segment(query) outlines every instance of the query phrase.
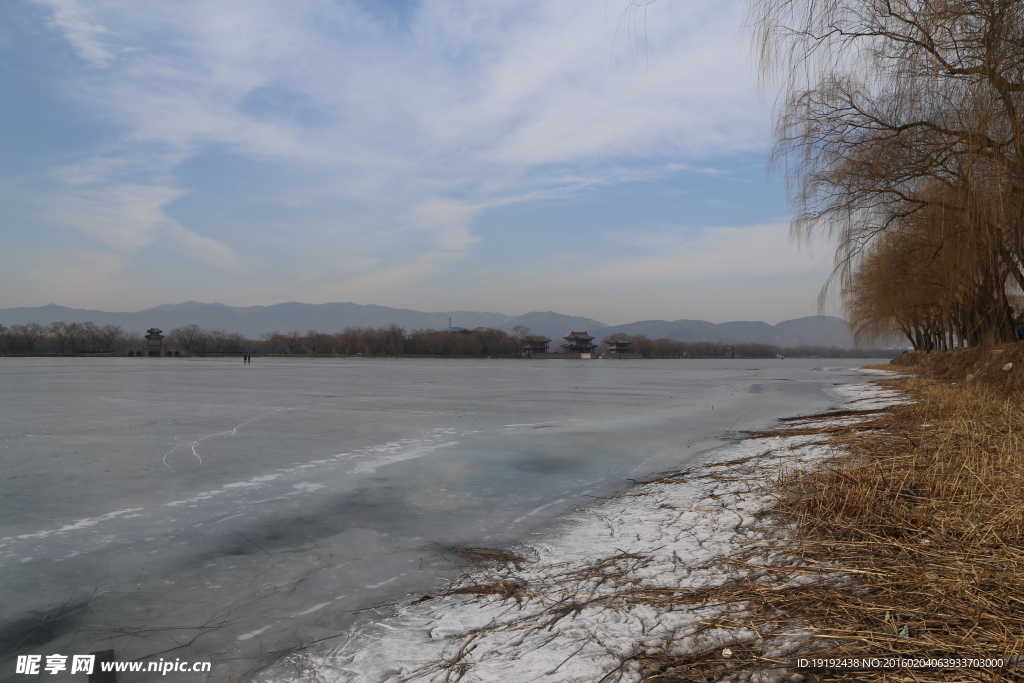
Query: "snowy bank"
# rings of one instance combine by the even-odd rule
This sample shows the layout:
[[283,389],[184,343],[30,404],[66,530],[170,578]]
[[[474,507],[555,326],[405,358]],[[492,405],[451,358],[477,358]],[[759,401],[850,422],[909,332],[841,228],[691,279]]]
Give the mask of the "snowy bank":
[[[463,576],[439,595],[406,600],[393,616],[360,624],[348,633],[290,657],[263,673],[258,680],[278,682],[380,683],[418,680],[434,682],[557,682],[636,681],[658,669],[656,663],[689,654],[713,652],[726,660],[747,641],[760,640],[762,657],[776,662],[757,676],[764,680],[803,680],[784,664],[788,655],[801,641],[799,633],[764,634],[743,626],[742,608],[711,597],[711,591],[737,578],[737,565],[756,566],[779,558],[774,540],[783,532],[769,514],[780,493],[775,485],[782,471],[809,470],[834,455],[820,434],[745,439],[707,453],[699,464],[645,484],[571,515],[556,535],[526,548],[530,562],[498,561]],[[871,384],[835,387],[848,401],[841,407],[857,411],[879,410],[904,400],[900,394]],[[865,418],[846,415],[813,420],[817,427]]]

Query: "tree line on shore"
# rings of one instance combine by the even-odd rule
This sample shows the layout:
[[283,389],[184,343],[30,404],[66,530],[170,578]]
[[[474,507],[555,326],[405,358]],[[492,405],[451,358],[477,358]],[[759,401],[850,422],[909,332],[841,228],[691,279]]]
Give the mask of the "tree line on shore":
[[872,343],[898,331],[918,349],[943,349],[1014,341],[1020,320],[1024,289],[1024,4],[1018,0],[754,0],[752,22],[765,76],[779,78],[784,87],[777,113],[775,158],[787,174],[796,209],[793,232],[804,239],[822,235],[835,242],[835,268],[821,300],[838,293],[859,343]]
[[91,322],[67,324],[61,321],[45,326],[35,323],[6,327],[0,323],[0,350],[11,353],[24,352],[30,353],[43,352],[70,353],[103,353],[114,352],[136,347],[145,342],[141,335],[126,334],[119,325],[97,325]]
[[[303,355],[480,357],[516,357],[522,355],[524,340],[532,335],[528,327],[518,325],[511,333],[491,328],[478,328],[474,330],[415,330],[408,333],[398,325],[375,327],[351,327],[334,334],[315,331],[267,332],[254,339],[220,330],[204,330],[194,323],[169,330],[163,341],[163,347],[190,355],[210,355],[252,353],[262,354]],[[6,327],[0,324],[0,351],[7,353],[40,353],[73,354],[144,352],[148,342],[141,334],[125,332],[120,326],[57,321],[46,327],[36,323]],[[643,335],[632,335],[634,353],[647,358],[724,358],[728,357],[771,358],[778,356],[873,357],[893,354],[874,349],[850,349],[811,346],[788,348],[756,343],[729,345],[717,342],[684,342],[667,339],[650,339]]]

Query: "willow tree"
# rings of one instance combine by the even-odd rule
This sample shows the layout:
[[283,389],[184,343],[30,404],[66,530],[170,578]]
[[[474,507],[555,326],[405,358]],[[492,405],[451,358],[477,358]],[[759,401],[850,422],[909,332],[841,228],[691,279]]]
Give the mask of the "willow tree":
[[[990,343],[1012,338],[1013,326],[1007,291],[1024,288],[1024,141],[1021,116],[1024,111],[1024,3],[1007,0],[752,0],[752,23],[765,74],[783,76],[783,93],[777,118],[775,160],[784,168],[796,209],[792,230],[800,239],[824,232],[836,244],[835,269],[822,295],[839,288],[852,314],[881,309],[860,301],[869,270],[878,270],[882,253],[898,252],[899,240],[927,234],[938,262],[973,264],[973,268],[926,269],[935,296],[958,293],[958,314],[940,316],[932,335],[954,336],[967,343]],[[910,287],[909,273],[902,273],[899,287]],[[963,278],[963,282],[936,284],[936,280]]]
[[[984,323],[1000,319],[989,312],[1005,310],[1007,304],[1005,284],[1009,278],[1001,262],[995,258],[983,232],[958,222],[960,214],[930,206],[896,220],[864,249],[846,282],[842,295],[856,340],[861,343],[886,339],[894,329],[902,332],[915,348],[949,349],[959,345],[984,343],[999,331],[986,328]],[[946,189],[940,186],[933,191],[941,193]]]

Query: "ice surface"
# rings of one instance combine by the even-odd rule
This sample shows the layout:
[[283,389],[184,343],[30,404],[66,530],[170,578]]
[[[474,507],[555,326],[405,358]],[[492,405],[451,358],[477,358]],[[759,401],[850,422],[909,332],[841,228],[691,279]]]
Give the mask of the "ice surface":
[[[392,616],[355,625],[338,638],[287,658],[259,674],[259,681],[279,683],[398,683],[405,681],[480,683],[589,683],[610,680],[637,683],[644,678],[633,660],[638,653],[680,656],[764,635],[741,629],[707,628],[709,620],[734,606],[700,602],[668,608],[647,604],[637,586],[655,592],[723,585],[732,571],[720,560],[753,550],[768,555],[776,552],[771,534],[759,535],[773,523],[757,517],[775,501],[761,483],[772,480],[779,467],[810,468],[833,454],[817,435],[749,439],[705,453],[683,478],[633,487],[627,496],[616,497],[569,516],[551,533],[530,543],[539,560],[525,569],[509,566],[473,573],[459,579],[455,587],[503,582],[522,586],[524,592],[515,598],[450,593],[425,601],[405,601]],[[855,402],[869,400],[878,407],[905,401],[899,394],[873,386],[840,391]],[[784,662],[800,636],[791,633],[771,639],[771,657]],[[760,681],[785,681],[793,669],[755,674]],[[742,614],[732,613],[731,623],[743,622]]]
[[498,545],[535,537],[564,512],[622,489],[631,479],[676,466],[722,443],[726,432],[765,424],[776,417],[821,410],[839,399],[837,384],[864,381],[852,368],[864,362],[778,360],[596,361],[254,359],[250,366],[232,359],[0,359],[0,646],[6,653],[79,654],[113,647],[121,660],[148,658],[214,659],[214,680],[242,679],[283,652],[365,622],[365,609],[436,583],[452,566],[443,549],[451,544]]

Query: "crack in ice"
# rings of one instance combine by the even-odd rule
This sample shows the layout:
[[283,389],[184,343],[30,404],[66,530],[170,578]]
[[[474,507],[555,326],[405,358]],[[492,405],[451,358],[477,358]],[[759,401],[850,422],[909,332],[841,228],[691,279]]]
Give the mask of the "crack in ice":
[[[237,425],[232,430],[214,433],[201,437],[196,440],[192,440],[188,441],[192,454],[198,459],[200,464],[204,463],[197,449],[200,443],[210,438],[221,436],[236,436],[239,429],[255,421],[266,417],[274,413],[279,412],[284,409],[280,410],[273,410],[264,414],[249,419]],[[168,456],[172,455],[183,443],[178,443],[175,447],[163,455],[162,460],[163,464],[170,469],[174,470],[167,461]],[[174,438],[177,442],[181,437],[175,436]]]

